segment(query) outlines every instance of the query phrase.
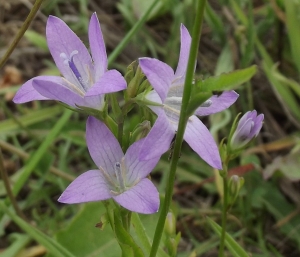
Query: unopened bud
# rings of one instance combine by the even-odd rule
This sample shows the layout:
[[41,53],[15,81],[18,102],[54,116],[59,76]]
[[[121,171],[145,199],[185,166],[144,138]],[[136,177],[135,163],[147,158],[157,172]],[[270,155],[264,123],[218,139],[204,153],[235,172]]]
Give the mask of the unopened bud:
[[257,115],[257,112],[254,110],[248,112],[244,114],[238,123],[238,124],[233,134],[229,143],[230,143],[230,149],[233,150],[238,150],[242,148],[248,144],[253,138],[257,136],[261,129],[263,124],[264,116],[263,114]]
[[238,175],[233,175],[229,180],[228,186],[229,188],[230,204],[233,205],[241,189],[244,184],[244,178],[242,177],[236,176]]
[[170,235],[175,235],[176,231],[176,223],[175,216],[172,212],[168,212],[166,219],[165,226],[165,231],[168,235],[172,236]]

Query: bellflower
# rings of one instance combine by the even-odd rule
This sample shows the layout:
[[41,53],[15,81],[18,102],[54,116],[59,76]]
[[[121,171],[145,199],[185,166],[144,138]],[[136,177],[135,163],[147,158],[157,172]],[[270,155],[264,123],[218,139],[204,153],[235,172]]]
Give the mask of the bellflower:
[[231,139],[230,146],[232,150],[240,149],[250,142],[253,138],[257,136],[261,129],[263,124],[264,116],[263,114],[257,115],[256,109],[252,111],[249,111],[243,115],[243,116],[240,120],[234,133]]
[[57,76],[39,76],[32,79],[23,84],[13,99],[14,103],[23,103],[35,100],[57,100],[75,108],[82,106],[101,110],[104,105],[104,94],[126,89],[126,82],[120,73],[116,70],[107,70],[107,58],[105,46],[99,22],[95,12],[90,19],[89,28],[89,40],[92,58],[84,44],[68,26],[59,18],[52,16],[48,18],[46,29],[46,36],[49,49],[52,56],[57,66],[63,77]]
[[[175,74],[171,67],[164,63],[156,59],[150,58],[143,58],[139,59],[140,66],[143,72],[154,89],[147,94],[146,99],[163,105],[163,107],[157,106],[149,106],[158,116],[156,121],[152,129],[146,139],[140,155],[140,159],[148,159],[161,154],[169,149],[172,140],[178,128],[179,118],[185,77],[189,55],[191,40],[189,33],[183,24],[181,26],[181,45],[178,65]],[[208,115],[222,111],[232,105],[239,96],[235,91],[228,91],[223,93],[219,96],[215,95],[202,104],[188,120],[187,126],[184,135],[184,139],[197,154],[210,165],[215,168],[222,169],[218,148],[212,136],[206,126],[194,115],[203,116]]]
[[94,170],[90,170],[77,177],[67,188],[62,194],[58,200],[60,202],[69,204],[104,200],[112,198],[123,207],[131,211],[147,214],[157,212],[159,207],[159,195],[157,190],[151,181],[147,177],[157,163],[160,157],[158,157],[145,161],[139,161],[139,153],[144,142],[144,138],[132,144],[124,155],[118,142],[106,125],[93,117],[89,117],[87,122],[86,131],[86,135],[87,145],[91,156],[98,168]]

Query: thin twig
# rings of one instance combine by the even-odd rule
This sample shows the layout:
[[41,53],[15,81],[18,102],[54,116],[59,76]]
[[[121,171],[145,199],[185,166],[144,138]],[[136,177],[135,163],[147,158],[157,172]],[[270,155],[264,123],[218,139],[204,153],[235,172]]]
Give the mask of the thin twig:
[[8,175],[4,166],[4,161],[1,149],[0,147],[0,172],[7,194],[16,212],[22,219],[26,220],[26,218],[25,216],[19,207],[15,198],[12,191],[10,184]]
[[44,0],[36,0],[36,1],[30,12],[19,31],[14,39],[12,43],[7,50],[0,62],[0,69],[2,68],[17,45],[21,39],[31,23],[40,7],[43,1]]

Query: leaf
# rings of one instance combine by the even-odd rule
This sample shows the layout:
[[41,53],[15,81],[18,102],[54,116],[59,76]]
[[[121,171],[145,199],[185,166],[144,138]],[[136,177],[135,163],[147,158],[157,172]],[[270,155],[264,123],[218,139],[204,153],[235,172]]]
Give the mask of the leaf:
[[51,253],[56,257],[74,257],[74,255],[70,253],[67,249],[53,239],[37,229],[19,217],[14,213],[9,210],[6,206],[2,200],[0,203],[1,210],[3,210],[19,227],[39,243],[42,245]]
[[[56,107],[51,107],[42,109],[35,111],[31,111],[31,112],[20,117],[14,117],[24,126],[28,126],[48,119],[62,112],[62,108],[59,106],[54,106]],[[0,134],[10,134],[15,131],[19,129],[21,129],[17,123],[12,119],[8,119],[1,122],[0,123]]]
[[32,30],[27,30],[24,35],[27,40],[34,45],[43,50],[47,52],[49,52],[49,51],[46,39],[44,36]]
[[300,71],[300,47],[299,49],[300,41],[300,30],[299,26],[300,20],[299,14],[300,10],[300,1],[291,0],[289,1],[284,1],[286,13],[286,24],[288,31],[288,35],[290,43],[292,54],[293,59],[297,67],[298,71],[299,73]]
[[[246,252],[231,236],[226,232],[225,239],[225,244],[228,249],[232,254],[235,257],[249,257],[249,256]],[[207,216],[207,220],[209,224],[218,236],[221,236],[221,233],[222,229],[218,224],[208,217]]]
[[[61,231],[56,234],[56,240],[77,257],[96,257],[100,256],[111,257],[121,256],[121,251],[114,236],[114,234],[110,227],[106,225],[102,231],[94,226],[100,221],[101,215],[105,213],[105,209],[103,205],[99,202],[94,202],[92,203],[85,203],[83,207],[80,211],[71,221],[68,227]],[[48,255],[48,257],[57,257],[54,255]]]
[[295,181],[295,182],[300,180],[300,174],[299,170],[300,164],[299,152],[295,152],[295,153],[290,154],[283,157],[279,156],[274,159],[273,160],[271,164],[267,165],[268,166],[264,169],[263,174],[264,178],[267,179],[271,177],[274,173],[276,171],[280,171],[280,173],[291,181]]
[[223,73],[232,72],[234,68],[234,64],[233,62],[231,48],[228,42],[224,47],[218,59],[217,64],[215,70],[215,75],[217,76]]
[[222,75],[210,77],[204,80],[198,81],[196,85],[198,87],[200,87],[200,90],[205,91],[216,91],[231,90],[235,89],[240,85],[250,80],[255,74],[257,69],[256,65],[254,65],[247,68],[233,71],[233,72],[221,74]]
[[0,257],[13,257],[17,255],[30,241],[30,237],[28,235],[16,233],[14,233],[10,235],[10,239],[13,239],[13,243],[7,248],[6,247],[5,251],[0,253]]

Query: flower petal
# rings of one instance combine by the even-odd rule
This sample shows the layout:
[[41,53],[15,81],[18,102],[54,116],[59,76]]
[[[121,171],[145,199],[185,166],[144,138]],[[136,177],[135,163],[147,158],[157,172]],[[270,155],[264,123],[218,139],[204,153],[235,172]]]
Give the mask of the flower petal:
[[47,81],[55,81],[57,78],[60,79],[60,77],[50,76],[39,76],[29,80],[21,86],[21,87],[17,92],[13,99],[13,102],[17,104],[19,104],[29,102],[35,100],[49,100],[48,98],[40,94],[33,86],[33,80],[35,79],[39,79]]
[[253,136],[257,136],[260,131],[262,127],[264,118],[264,114],[261,114],[257,116],[255,120],[255,124],[253,128]]
[[126,89],[127,85],[125,80],[121,73],[116,70],[110,70],[106,72],[105,72],[101,78],[88,90],[85,96],[87,97],[92,96],[116,92]]
[[58,201],[62,203],[72,204],[77,203],[96,201],[105,200],[111,198],[110,188],[109,190],[108,184],[104,176],[100,170],[91,170],[82,174],[75,179],[66,189],[59,198]]
[[91,116],[87,119],[86,132],[86,138],[88,149],[93,160],[98,167],[102,167],[107,173],[111,175],[115,175],[114,167],[116,162],[120,162],[124,155],[120,146],[117,140],[112,133],[106,126],[104,123]]
[[222,169],[222,165],[219,153],[218,148],[212,136],[206,126],[194,115],[189,118],[186,129],[184,135],[184,139],[197,154],[205,161],[211,166],[218,169]]
[[159,157],[169,149],[172,139],[174,138],[175,132],[170,123],[167,117],[164,112],[165,111],[161,111],[154,125],[145,139],[140,152],[139,159],[142,160],[149,160],[154,158]]
[[164,63],[156,59],[152,58],[140,58],[139,61],[140,66],[143,72],[152,86],[159,95],[162,101],[162,103],[165,99],[174,77],[174,72],[171,67]]
[[148,178],[144,178],[137,184],[135,186],[119,195],[113,197],[113,199],[125,208],[131,211],[140,213],[145,214],[149,214],[157,212],[159,208],[159,194],[156,188],[152,182]]
[[[148,100],[152,102],[159,103],[157,104],[162,104],[162,102],[160,98],[160,97],[155,90],[152,90],[144,97]],[[161,111],[162,110],[162,106],[148,105],[148,106],[152,111],[158,115]]]
[[72,30],[67,26],[65,22],[58,18],[54,16],[49,16],[46,27],[46,34],[48,46],[52,56],[58,68],[63,75],[66,79],[74,84],[78,83],[72,71],[68,65],[64,63],[65,59],[60,54],[64,54],[66,58],[70,58],[73,52],[75,51],[79,53],[73,56],[73,60],[75,65],[83,80],[84,81],[89,81],[89,70],[92,70],[92,60],[88,51],[85,46],[82,42]]
[[89,27],[89,39],[90,47],[95,68],[95,76],[94,81],[98,81],[101,76],[106,72],[107,68],[107,57],[105,45],[99,21],[97,16],[94,12],[90,20]]
[[64,82],[60,77],[60,80],[51,80],[51,81],[36,79],[33,80],[33,86],[35,89],[37,91],[42,95],[46,97],[51,100],[55,100],[60,101],[69,105],[73,107],[77,108],[76,104],[81,105],[82,99],[83,99],[80,95],[75,93],[68,88],[64,86]]
[[83,106],[95,109],[101,111],[102,111],[105,104],[104,97],[104,95],[95,95],[97,96],[92,96],[84,97],[82,102],[81,105],[82,106]]
[[139,154],[141,150],[144,143],[145,139],[142,139],[132,144],[128,149],[125,155],[125,162],[127,173],[126,175],[128,184],[131,184],[138,179],[140,179],[144,178],[151,172],[158,162],[160,158],[160,156],[158,156],[149,160],[144,161],[140,161],[139,158]]
[[215,95],[208,99],[213,103],[210,106],[206,107],[200,107],[195,111],[195,115],[202,116],[204,116],[219,112],[224,110],[228,108],[236,101],[239,96],[235,91],[225,91],[219,96]]
[[[175,78],[179,78],[181,85],[184,80],[186,72],[189,56],[190,49],[191,43],[191,37],[186,27],[182,24],[180,29],[181,31],[181,43],[179,60],[177,68],[175,74]],[[177,82],[173,84],[178,84],[179,81],[175,81]]]

